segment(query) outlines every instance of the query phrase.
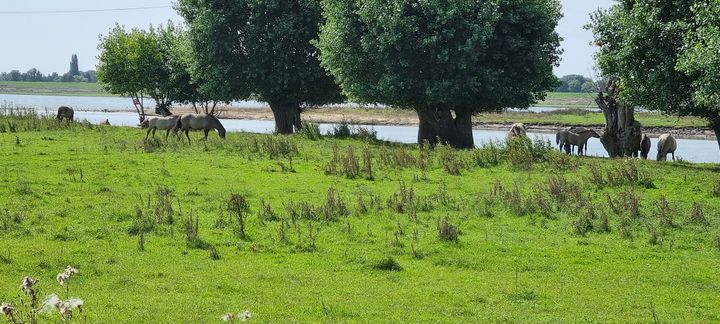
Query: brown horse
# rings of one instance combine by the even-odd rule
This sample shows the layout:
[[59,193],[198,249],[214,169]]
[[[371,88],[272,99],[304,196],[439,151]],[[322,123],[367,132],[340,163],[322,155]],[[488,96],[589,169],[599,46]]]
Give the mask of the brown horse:
[[646,160],[651,147],[651,141],[649,137],[645,134],[644,133],[641,135],[640,148],[640,154],[642,158]]
[[207,139],[210,130],[214,129],[218,131],[219,136],[224,140],[226,131],[225,129],[217,117],[207,114],[185,114],[178,118],[175,129],[184,131],[189,143],[191,142],[189,135],[190,130],[204,130],[204,139]]
[[61,106],[58,108],[57,119],[60,120],[67,120],[71,122],[73,121],[74,114],[74,110],[72,108],[65,106]]

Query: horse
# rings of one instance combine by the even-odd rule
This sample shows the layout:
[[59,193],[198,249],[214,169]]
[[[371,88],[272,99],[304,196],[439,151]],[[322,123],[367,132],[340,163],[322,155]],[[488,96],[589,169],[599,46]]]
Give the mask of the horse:
[[220,138],[224,139],[226,131],[225,129],[217,117],[207,114],[185,114],[178,118],[175,128],[184,131],[189,143],[191,142],[189,135],[189,130],[204,130],[204,139],[207,139],[210,130],[215,129],[218,131]]
[[527,129],[525,125],[522,123],[513,123],[508,134],[508,137],[517,137],[526,136]]
[[58,109],[57,117],[55,117],[59,120],[67,120],[71,122],[73,121],[74,114],[74,110],[72,108],[65,106],[60,106]]
[[180,117],[181,116],[174,116],[162,117],[152,116],[154,117],[149,117],[143,120],[140,127],[146,127],[148,128],[145,139],[147,139],[151,131],[154,138],[156,129],[161,129],[166,130],[166,135],[165,139],[166,141],[171,130],[173,131],[176,136],[178,136],[176,126]]
[[577,128],[572,128],[568,130],[561,131],[556,134],[556,142],[561,148],[564,147],[566,153],[570,155],[573,151],[572,146],[578,146],[578,155],[586,155],[587,151],[587,142],[590,137],[600,138],[599,134],[593,130],[587,128],[579,127]]
[[668,153],[672,154],[673,161],[675,161],[674,153],[677,148],[677,142],[671,134],[663,134],[658,137],[657,151],[658,149],[657,156],[657,161],[661,161],[665,160]]
[[559,149],[562,150],[565,148],[566,153],[570,154],[570,150],[572,149],[572,146],[566,146],[565,143],[566,143],[569,131],[567,130],[562,130],[556,133],[556,145],[557,143]]
[[644,133],[641,135],[640,148],[640,154],[642,158],[646,160],[651,147],[651,141],[649,137]]

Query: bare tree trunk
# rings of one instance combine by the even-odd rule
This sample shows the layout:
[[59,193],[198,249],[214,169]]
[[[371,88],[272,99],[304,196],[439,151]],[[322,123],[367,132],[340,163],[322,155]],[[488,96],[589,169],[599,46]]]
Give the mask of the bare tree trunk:
[[425,113],[418,111],[419,124],[418,135],[418,144],[423,145],[427,144],[433,147],[438,144],[438,136],[436,130],[437,126],[433,126],[432,122],[429,117]]
[[301,115],[302,109],[298,106],[296,106],[295,111],[294,122],[295,130],[298,131],[302,129],[302,124]]
[[438,144],[438,142],[458,148],[474,148],[474,141],[472,135],[472,113],[457,112],[454,118],[450,109],[441,109],[432,111],[417,110],[420,121],[418,133],[418,141],[421,145],[426,141],[432,145]]
[[621,104],[616,100],[617,96],[617,92],[613,86],[614,80],[612,80],[608,83],[607,94],[599,93],[595,101],[605,116],[606,124],[604,132],[600,139],[610,158],[635,155],[640,148],[641,130],[641,124],[634,119],[634,107]]
[[718,141],[719,148],[720,146],[720,121],[715,120],[717,121],[711,121],[711,126],[714,131],[716,138],[717,143]]
[[276,132],[280,134],[294,134],[294,129],[297,106],[296,104],[269,102],[272,111],[275,119]]

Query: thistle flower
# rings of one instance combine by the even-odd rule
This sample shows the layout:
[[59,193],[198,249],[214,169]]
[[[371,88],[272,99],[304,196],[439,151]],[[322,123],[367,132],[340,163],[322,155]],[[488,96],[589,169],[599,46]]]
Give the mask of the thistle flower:
[[14,307],[11,304],[7,303],[4,303],[0,304],[0,313],[2,313],[7,316],[11,316],[14,311]]
[[56,276],[56,279],[61,286],[65,286],[65,285],[70,278],[70,275],[69,275],[65,273],[61,273]]
[[77,308],[78,310],[82,311],[82,306],[84,305],[84,301],[78,298],[71,298],[66,301],[61,300],[55,293],[46,297],[43,303],[41,308],[41,312],[47,312],[55,310],[59,311],[63,316],[72,316],[73,310]]
[[21,285],[20,287],[22,291],[29,294],[32,292],[33,286],[39,281],[30,277],[27,276],[22,279]]
[[226,322],[231,321],[233,320],[234,316],[232,313],[226,313],[220,318],[221,320]]
[[68,265],[65,270],[64,273],[70,277],[78,273],[79,271],[75,268],[69,265]]
[[242,313],[237,315],[238,319],[239,317],[241,321],[246,321],[250,319],[251,317],[251,313],[247,310],[246,310]]

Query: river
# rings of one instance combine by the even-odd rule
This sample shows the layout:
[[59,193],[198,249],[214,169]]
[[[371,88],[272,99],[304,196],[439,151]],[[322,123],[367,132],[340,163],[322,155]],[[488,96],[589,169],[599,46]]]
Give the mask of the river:
[[[108,97],[39,96],[35,95],[14,95],[0,94],[0,102],[5,106],[11,105],[19,107],[34,107],[41,112],[54,113],[56,108],[61,105],[67,105],[83,111],[76,111],[76,118],[94,123],[107,119],[112,125],[125,126],[137,126],[138,120],[136,113],[120,112],[132,108],[132,103],[128,98]],[[703,162],[720,163],[720,152],[716,141],[699,139],[677,139],[678,147],[675,156],[691,162]],[[406,143],[415,143],[417,138],[417,126],[381,126],[371,126],[377,132],[378,138],[390,141]],[[274,121],[222,119],[222,123],[228,131],[241,131],[259,133],[271,133],[274,129]],[[477,146],[490,141],[505,140],[507,131],[477,129],[472,132]],[[591,138],[588,145],[588,155],[606,157],[607,155],[598,138]],[[264,103],[254,101],[234,102],[233,107],[251,108],[256,107],[263,107]],[[540,138],[554,142],[554,134],[534,132],[527,134],[532,138]],[[333,128],[334,124],[320,124],[321,130],[324,134]],[[653,138],[650,156],[654,158],[657,139]],[[548,111],[548,107],[534,107],[539,111]]]

